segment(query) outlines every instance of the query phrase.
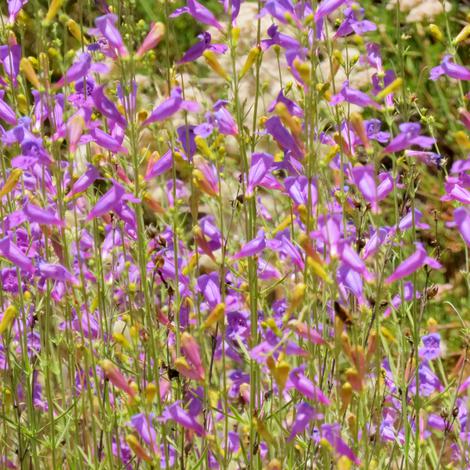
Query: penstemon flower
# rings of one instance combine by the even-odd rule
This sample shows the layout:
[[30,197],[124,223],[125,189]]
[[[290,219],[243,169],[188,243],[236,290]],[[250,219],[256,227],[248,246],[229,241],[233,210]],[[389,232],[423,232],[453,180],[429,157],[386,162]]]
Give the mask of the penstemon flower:
[[[420,9],[394,1],[384,9],[367,0],[157,1],[84,2],[7,0],[0,28],[0,339],[1,467],[179,468],[273,470],[284,468],[397,468],[421,463],[430,467],[467,466],[469,380],[467,370],[468,281],[470,234],[470,116],[467,110],[469,72],[464,61],[470,29],[459,24],[466,13],[460,3],[439,17],[422,4],[430,24],[397,29]],[[442,86],[446,75],[455,86]]]

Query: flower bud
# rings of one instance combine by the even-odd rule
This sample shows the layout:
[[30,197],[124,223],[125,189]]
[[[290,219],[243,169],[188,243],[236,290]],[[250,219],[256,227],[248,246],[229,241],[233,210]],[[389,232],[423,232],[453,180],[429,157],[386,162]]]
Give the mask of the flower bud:
[[50,23],[54,18],[64,2],[64,0],[53,0],[50,4],[49,8],[44,21],[46,25],[50,24]]
[[109,360],[105,359],[106,360],[101,361],[101,366],[104,372],[107,379],[117,388],[123,391],[132,397],[136,397],[136,392],[133,387],[131,387],[127,380],[123,375],[115,364]]
[[393,93],[402,87],[403,82],[402,78],[398,77],[398,78],[394,80],[391,84],[386,87],[381,91],[377,94],[376,98],[379,102],[381,100],[390,94]]
[[152,458],[147,454],[145,450],[134,435],[130,434],[126,436],[126,441],[129,446],[139,459],[143,460],[147,462],[151,462]]
[[245,62],[239,75],[239,79],[242,79],[245,75],[251,68],[254,62],[255,62],[261,51],[260,47],[258,46],[254,46],[256,47],[251,48],[247,56],[247,58]]
[[352,386],[349,382],[345,382],[342,386],[340,391],[340,395],[342,402],[342,408],[343,412],[345,411],[351,402],[353,393],[353,390]]
[[17,316],[18,311],[14,305],[10,305],[5,311],[0,322],[0,335],[3,335],[5,331],[10,329],[16,316]]
[[300,61],[296,56],[293,63],[294,67],[300,76],[302,80],[305,84],[308,84],[310,80],[311,70],[310,64],[308,62],[304,62]]
[[470,24],[467,24],[459,33],[454,39],[452,42],[455,46],[456,45],[466,40],[470,35]]
[[17,184],[23,173],[21,169],[17,168],[14,168],[10,173],[2,188],[0,190],[0,199],[4,197],[6,195],[13,191]]
[[439,27],[435,24],[431,24],[428,26],[428,30],[431,35],[435,40],[440,42],[442,41],[444,37],[442,32]]
[[204,328],[208,328],[212,326],[223,319],[225,314],[225,303],[218,303],[213,309],[205,321],[203,325]]
[[210,68],[222,78],[227,81],[229,81],[230,77],[226,71],[219,62],[214,52],[210,50],[205,50],[203,54],[204,57],[206,61]]
[[40,83],[32,64],[30,58],[22,57],[20,63],[20,69],[25,76],[28,81],[32,84],[34,88],[39,89],[40,87]]
[[235,27],[232,28],[232,32],[231,33],[233,45],[236,46],[238,43],[240,32],[240,28],[235,26]]
[[155,22],[152,26],[150,31],[144,40],[136,53],[137,57],[141,57],[147,52],[152,49],[156,47],[164,36],[165,34],[165,25],[160,22]]

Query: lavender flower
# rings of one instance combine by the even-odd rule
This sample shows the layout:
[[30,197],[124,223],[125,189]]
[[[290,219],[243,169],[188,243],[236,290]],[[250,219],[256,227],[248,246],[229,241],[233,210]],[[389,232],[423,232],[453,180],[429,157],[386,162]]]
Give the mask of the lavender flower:
[[442,60],[440,65],[431,69],[430,75],[430,79],[435,81],[436,80],[443,75],[446,75],[451,78],[459,80],[470,80],[470,70],[460,65],[455,63],[451,55],[445,55]]

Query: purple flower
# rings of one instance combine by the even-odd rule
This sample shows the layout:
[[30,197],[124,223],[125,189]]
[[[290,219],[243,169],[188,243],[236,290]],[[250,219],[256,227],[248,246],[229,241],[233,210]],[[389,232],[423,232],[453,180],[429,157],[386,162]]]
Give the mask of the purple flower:
[[381,55],[380,46],[379,44],[370,42],[366,44],[367,57],[367,61],[371,66],[380,71],[384,70],[383,69],[382,64],[383,64]]
[[148,415],[144,413],[139,413],[139,414],[132,416],[130,423],[129,423],[135,430],[146,444],[150,446],[155,453],[158,451],[157,444],[157,437],[156,432],[152,424],[152,420],[155,418],[153,412]]
[[282,88],[275,100],[271,103],[268,109],[270,113],[274,111],[277,103],[283,103],[286,107],[290,115],[295,116],[302,118],[304,114],[303,110],[293,101],[287,98],[284,94]]
[[435,142],[435,138],[423,136],[420,135],[421,127],[420,123],[413,123],[409,122],[407,123],[403,123],[399,125],[400,133],[383,149],[384,153],[392,153],[401,151],[413,145],[416,145],[423,148],[430,148]]
[[289,379],[293,387],[299,392],[307,398],[312,400],[326,405],[330,405],[330,400],[324,395],[320,389],[313,384],[304,374],[304,367],[299,367],[292,370],[289,375]]
[[341,256],[341,260],[348,266],[355,271],[361,274],[367,281],[371,281],[373,279],[373,275],[368,271],[364,262],[353,248],[347,243],[343,242],[340,244],[341,250],[340,254]]
[[[377,95],[383,91],[386,87],[390,85],[395,81],[396,77],[395,73],[391,70],[385,70],[383,78],[380,77],[378,72],[372,75],[372,79],[373,91],[374,95]],[[393,100],[394,94],[392,91],[385,96],[385,105],[389,108],[393,108],[394,104]]]
[[16,125],[17,121],[16,114],[15,112],[3,99],[5,92],[4,90],[0,90],[0,118],[9,124],[14,125]]
[[256,153],[252,155],[252,159],[250,168],[248,176],[248,182],[246,192],[246,196],[249,197],[253,196],[254,190],[260,183],[270,170],[273,162],[273,156],[269,154],[265,153]]
[[145,180],[148,181],[153,178],[159,176],[172,168],[173,159],[171,150],[169,150],[162,155],[162,156],[155,160],[149,160],[149,164],[148,164],[145,176]]
[[171,420],[176,422],[184,427],[193,431],[200,436],[203,436],[205,433],[203,427],[196,421],[195,417],[189,415],[180,405],[181,401],[177,401],[166,408],[163,412],[162,416],[158,419],[165,422]]
[[381,143],[386,143],[390,137],[390,133],[381,131],[381,121],[378,119],[370,119],[364,123],[365,125],[367,136],[370,139],[375,140]]
[[75,195],[84,192],[89,187],[100,177],[100,173],[98,169],[94,166],[89,163],[86,172],[78,178],[67,195],[66,197],[69,199]]
[[0,61],[2,62],[5,73],[6,73],[15,87],[16,87],[17,83],[17,76],[19,72],[19,69],[21,57],[21,50],[22,50],[20,45],[14,44],[16,45],[4,45],[0,46]]
[[240,11],[240,8],[242,0],[223,0],[223,3],[225,12],[229,14],[231,8],[231,18],[233,23],[235,23],[236,18],[237,18]]
[[395,421],[394,417],[387,413],[383,418],[380,425],[380,434],[382,438],[386,441],[395,441],[396,439],[396,429],[395,431],[394,421]]
[[341,91],[337,94],[332,96],[330,100],[330,104],[336,105],[344,101],[358,106],[363,107],[371,106],[379,110],[381,106],[365,93],[359,90],[353,89],[349,87],[349,81],[347,80],[343,83]]
[[90,54],[86,53],[81,53],[78,58],[71,66],[67,71],[63,77],[54,85],[55,88],[59,88],[63,86],[77,81],[84,78],[90,70],[92,62],[92,58]]
[[442,156],[434,152],[424,151],[406,150],[405,153],[406,156],[416,158],[429,165],[439,167],[441,166]]
[[317,38],[321,38],[323,35],[323,26],[324,18],[332,13],[347,1],[345,0],[323,0],[319,5],[315,14],[314,18],[316,25]]
[[470,245],[470,213],[469,209],[463,207],[459,207],[454,210],[454,220],[457,227],[462,237],[469,247]]
[[15,20],[18,14],[23,7],[27,4],[29,0],[8,0],[8,12],[9,14],[8,21],[11,25]]
[[335,450],[339,454],[346,457],[350,460],[357,465],[360,465],[360,461],[351,449],[345,442],[341,437],[340,432],[340,428],[339,424],[323,424],[321,427],[321,437],[327,441]]
[[107,14],[102,16],[95,19],[95,24],[97,28],[102,35],[108,42],[111,46],[117,50],[119,54],[124,57],[128,55],[128,52],[123,42],[121,35],[115,25],[116,25],[118,18],[115,14]]
[[122,114],[118,110],[114,103],[106,97],[103,86],[99,86],[94,88],[92,95],[94,104],[98,110],[102,115],[106,117],[112,122],[119,124],[122,128],[126,128],[127,124],[126,120]]
[[209,305],[209,308],[212,309],[221,302],[220,286],[220,282],[218,274],[214,272],[215,273],[205,274],[199,277],[197,283],[199,291],[200,291]]
[[211,50],[219,54],[225,53],[227,49],[227,46],[223,44],[211,44],[211,36],[209,32],[204,32],[197,37],[201,40],[194,45],[189,48],[177,64],[182,64],[195,61],[197,58],[201,57],[205,50]]
[[451,55],[445,55],[440,65],[431,69],[430,76],[430,80],[437,80],[440,76],[445,75],[449,76],[451,78],[459,80],[470,80],[470,70],[463,66],[455,63]]
[[368,32],[375,31],[378,27],[372,22],[364,19],[364,8],[349,7],[344,10],[344,14],[345,18],[339,27],[335,35],[337,37],[341,37],[349,35],[353,33],[358,35],[362,35]]
[[[441,392],[444,388],[441,382],[435,373],[432,371],[427,362],[424,362],[419,365],[418,369],[419,381],[419,392],[421,396],[427,397],[431,395],[436,392]],[[416,394],[416,380],[413,376],[413,380],[410,385],[409,390],[411,394]]]
[[142,125],[147,125],[155,122],[164,120],[170,117],[181,109],[191,112],[199,112],[199,104],[195,102],[183,100],[181,88],[177,87],[171,91],[170,97],[154,109],[151,114]]
[[[261,17],[269,15],[277,19],[281,23],[288,24],[288,19],[293,19],[299,27],[301,25],[299,17],[312,13],[311,8],[305,3],[300,4],[298,3],[294,6],[291,0],[267,0],[259,15]],[[305,7],[302,9],[302,4]]]
[[288,23],[287,18],[289,17],[293,19],[296,23],[300,23],[295,9],[293,4],[291,0],[267,0],[264,5],[264,6],[260,12],[260,17],[267,15],[277,19],[280,23],[286,24]]
[[218,29],[223,32],[223,27],[217,20],[212,12],[195,0],[187,0],[187,6],[178,9],[173,12],[169,17],[176,17],[186,13],[193,17],[195,20],[207,25],[212,26]]
[[419,350],[419,357],[428,360],[432,360],[437,358],[441,356],[440,341],[440,335],[437,333],[433,333],[423,336],[422,339],[423,346]]
[[409,257],[400,264],[392,274],[392,275],[387,278],[386,282],[391,283],[398,280],[410,275],[422,267],[427,264],[434,269],[439,269],[443,266],[432,258],[428,257],[425,249],[422,243],[416,242],[416,251]]
[[347,302],[349,297],[349,293],[351,293],[355,296],[358,301],[360,305],[366,304],[366,300],[364,296],[363,281],[360,273],[344,263],[341,266],[337,272],[337,277],[338,287],[344,301]]
[[445,188],[446,194],[440,200],[446,201],[455,200],[465,204],[470,204],[470,192],[462,186],[461,182],[458,178],[452,177],[448,177],[445,184]]
[[[191,125],[184,125],[177,128],[177,132],[179,140],[182,145],[184,151],[187,156],[192,157],[196,153],[197,147],[195,141],[195,126]],[[206,176],[211,177],[210,172],[205,175]],[[208,166],[207,164],[203,164],[203,166]]]
[[378,198],[376,181],[376,177],[374,165],[370,164],[370,165],[361,166],[357,166],[352,169],[352,177],[354,183],[358,188],[362,194],[365,200],[371,203],[373,211],[376,212],[378,208],[377,202]]
[[226,108],[228,102],[223,100],[218,100],[213,107],[214,112],[213,115],[213,119],[220,133],[226,135],[238,135],[238,127],[233,117],[230,113]]
[[233,257],[233,259],[238,259],[246,257],[254,256],[262,252],[266,247],[265,234],[263,230],[260,230],[255,238],[246,243]]
[[322,19],[326,16],[332,13],[347,1],[345,0],[323,0],[319,5],[315,14],[314,18],[316,22],[320,21]]
[[65,222],[58,217],[52,210],[44,209],[29,202],[24,206],[24,212],[29,221],[37,223],[44,225],[56,225],[60,227],[65,227]]
[[282,149],[291,151],[293,156],[298,159],[302,159],[304,154],[299,144],[283,125],[280,118],[274,115],[265,122],[265,127],[268,133],[271,134],[274,139]]
[[470,159],[465,159],[467,160],[458,160],[454,161],[451,168],[450,173],[457,174],[464,173],[468,171],[470,171]]
[[412,228],[414,223],[417,228],[426,230],[430,228],[428,224],[422,223],[420,222],[423,217],[423,213],[418,209],[414,207],[414,211],[409,211],[399,222],[398,227],[399,231],[404,231],[404,230]]
[[428,415],[427,424],[430,427],[436,429],[440,431],[445,431],[447,425],[445,420],[440,416],[436,414],[433,413]]
[[30,273],[34,271],[33,265],[31,261],[20,249],[16,244],[12,242],[8,236],[0,239],[0,255],[23,270]]
[[289,442],[293,440],[295,436],[305,431],[305,430],[309,424],[316,416],[315,410],[311,405],[306,402],[300,402],[296,408],[295,420],[292,425],[291,432],[287,440]]
[[[308,178],[305,176],[294,176],[288,177],[284,180],[285,187],[287,192],[292,200],[296,206],[304,205],[304,206],[308,207],[309,192],[308,183]],[[312,208],[316,205],[318,196],[318,192],[316,186],[316,182],[312,180],[310,191],[311,203]]]
[[301,44],[294,38],[278,31],[278,26],[274,24],[269,27],[267,32],[270,39],[266,39],[261,41],[261,49],[264,51],[275,45],[277,45],[281,47],[287,51],[298,51],[302,49]]
[[38,266],[38,270],[41,276],[45,278],[63,282],[69,282],[77,286],[79,283],[78,279],[74,276],[63,266],[59,264],[55,264],[43,262],[40,262]]
[[87,216],[87,220],[91,220],[95,218],[105,214],[110,211],[115,209],[122,204],[126,192],[123,186],[115,182],[112,187],[102,196]]
[[389,233],[389,229],[384,227],[380,227],[373,233],[367,242],[364,248],[363,253],[363,258],[366,259],[376,254],[380,249],[383,245]]
[[392,308],[396,310],[402,303],[402,301],[412,301],[414,298],[419,299],[422,295],[417,291],[415,290],[412,282],[404,282],[403,289],[403,297],[401,294],[397,294],[392,298],[391,302],[391,306],[387,307],[384,313],[384,317],[388,317],[392,312]]
[[98,128],[93,128],[95,129],[90,130],[90,135],[95,143],[100,146],[114,153],[119,153],[128,154],[128,149],[125,147],[117,140],[102,130]]

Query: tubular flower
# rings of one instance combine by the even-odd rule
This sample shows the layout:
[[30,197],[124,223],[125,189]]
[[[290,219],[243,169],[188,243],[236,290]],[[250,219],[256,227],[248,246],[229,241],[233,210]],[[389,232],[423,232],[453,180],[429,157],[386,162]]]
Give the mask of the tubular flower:
[[413,254],[400,264],[392,274],[386,280],[387,283],[391,283],[398,280],[408,276],[412,274],[416,271],[422,267],[427,264],[434,269],[439,269],[442,267],[441,264],[434,259],[427,256],[427,254],[423,244],[418,242],[416,245],[416,250]]
[[125,392],[131,397],[135,397],[136,393],[135,388],[131,387],[128,381],[120,371],[114,363],[106,359],[101,361],[101,367],[107,379],[117,388]]

